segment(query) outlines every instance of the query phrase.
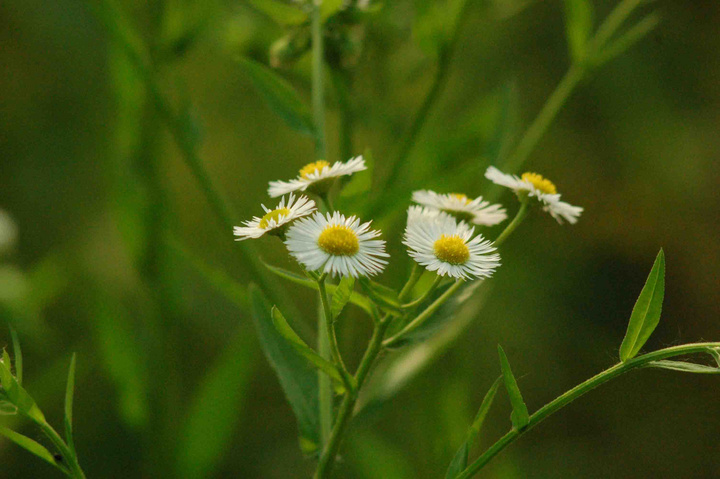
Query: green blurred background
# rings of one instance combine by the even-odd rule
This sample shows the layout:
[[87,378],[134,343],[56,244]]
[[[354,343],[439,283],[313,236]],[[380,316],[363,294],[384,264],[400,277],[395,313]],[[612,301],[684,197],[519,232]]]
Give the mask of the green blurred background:
[[[96,0],[5,0],[0,7],[0,207],[11,214],[19,227],[18,245],[3,260],[0,288],[3,316],[17,327],[24,350],[27,387],[53,424],[60,425],[66,372],[72,351],[79,354],[74,428],[80,461],[89,477],[309,477],[314,466],[298,449],[296,423],[271,368],[263,357],[244,301],[219,292],[178,247],[245,284],[252,280],[230,231],[219,224],[130,62],[89,8]],[[482,305],[465,312],[474,319],[466,332],[408,386],[362,415],[353,425],[335,476],[351,478],[444,478],[444,473],[488,387],[498,375],[497,343],[504,345],[531,411],[614,362],[631,309],[660,246],[667,256],[667,287],[663,319],[645,349],[701,340],[720,340],[720,193],[720,55],[720,3],[665,0],[639,10],[640,15],[657,8],[663,19],[656,31],[582,82],[525,165],[551,178],[569,202],[586,208],[577,226],[559,226],[547,215],[533,215],[502,249],[503,265],[489,283]],[[408,161],[391,191],[375,191],[388,211],[375,219],[389,243],[393,266],[380,277],[383,283],[399,287],[411,264],[400,243],[403,215],[413,188],[495,195],[514,213],[513,195],[491,188],[482,173],[492,160],[499,128],[513,140],[530,123],[569,66],[562,1],[469,0],[448,75]],[[269,180],[289,178],[313,158],[313,141],[291,130],[271,111],[236,61],[239,54],[267,64],[269,46],[286,31],[243,0],[126,0],[117,5],[145,44],[153,45],[160,86],[192,129],[202,163],[241,219],[259,214]],[[571,405],[499,456],[479,477],[516,478],[704,478],[720,476],[720,387],[715,377],[646,370],[620,378]],[[432,81],[437,61],[422,34],[423,20],[445,10],[444,2],[390,1],[367,21],[356,65],[348,67],[353,155],[372,149],[376,179],[385,177]],[[49,467],[3,439],[0,443],[0,477],[55,477]],[[350,307],[339,329],[341,348],[354,368],[371,328],[360,312]],[[503,393],[490,413],[481,444],[487,446],[509,428],[509,406]],[[342,160],[337,91],[328,90],[328,159]],[[293,323],[313,324],[315,296],[292,285],[284,285],[303,315]],[[280,71],[309,101],[309,57]],[[280,244],[264,238],[254,243],[263,259],[293,269]],[[40,432],[11,416],[0,420],[39,440]],[[597,19],[603,19],[616,2],[594,1]],[[366,211],[364,198],[345,202],[347,213]],[[497,227],[482,231],[491,239],[500,231]],[[173,232],[173,248],[164,241],[167,230]],[[0,342],[9,347],[9,332],[3,331]]]

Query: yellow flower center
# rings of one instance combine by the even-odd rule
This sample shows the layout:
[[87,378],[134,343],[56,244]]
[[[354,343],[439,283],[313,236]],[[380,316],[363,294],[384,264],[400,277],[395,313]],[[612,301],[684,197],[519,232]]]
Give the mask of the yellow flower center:
[[527,172],[522,174],[521,179],[530,183],[537,189],[542,192],[548,194],[556,194],[557,192],[556,186],[549,180],[540,175],[536,173],[531,172]]
[[324,167],[329,166],[329,163],[323,160],[320,160],[315,162],[310,163],[301,168],[299,172],[301,178],[307,179],[310,174],[317,172],[319,173]]
[[470,202],[469,198],[464,194],[458,193],[451,193],[449,196],[453,197],[459,200],[465,204],[469,204]]
[[271,221],[274,220],[277,222],[279,217],[283,216],[287,217],[290,213],[290,209],[282,207],[284,208],[279,208],[269,212],[262,217],[259,226],[262,229],[266,229]]
[[335,225],[331,226],[327,226],[321,233],[317,241],[320,248],[327,253],[336,256],[351,256],[358,252],[359,248],[359,241],[357,235],[349,227],[342,225]]
[[436,257],[440,260],[447,263],[457,265],[464,264],[469,259],[470,255],[469,249],[463,240],[457,235],[448,236],[442,235],[439,239],[434,242],[434,252]]

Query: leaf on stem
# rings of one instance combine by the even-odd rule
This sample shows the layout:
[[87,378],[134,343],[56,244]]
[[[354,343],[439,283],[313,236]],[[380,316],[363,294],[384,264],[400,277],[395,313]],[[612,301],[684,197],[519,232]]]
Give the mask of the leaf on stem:
[[12,337],[13,350],[15,358],[15,368],[16,378],[19,385],[22,385],[23,377],[23,364],[22,351],[20,345],[19,339],[16,330],[10,325],[11,339]]
[[72,452],[74,452],[74,444],[72,427],[73,417],[73,406],[75,382],[76,358],[76,354],[73,353],[68,373],[65,396],[65,415],[64,420],[66,441]]
[[39,443],[21,434],[11,430],[3,426],[0,426],[0,434],[4,435],[5,437],[24,449],[49,463],[54,466],[60,468],[60,467],[49,450]]
[[341,394],[345,389],[341,374],[335,365],[331,362],[323,358],[307,345],[295,332],[287,322],[287,321],[277,307],[273,305],[271,313],[273,324],[280,335],[304,358],[314,367],[326,373],[335,383],[336,388]]
[[683,372],[705,374],[720,374],[720,367],[709,366],[682,361],[662,360],[658,361],[654,361],[647,364],[647,367],[652,367],[676,371]]
[[[316,281],[314,281],[287,270],[265,263],[264,264],[267,269],[273,273],[291,282],[319,291],[319,287]],[[370,300],[362,294],[352,291],[349,302],[359,307],[369,314],[372,314],[372,304]],[[334,295],[336,290],[337,286],[332,284],[326,284],[326,289],[329,294]]]
[[594,11],[592,2],[589,0],[564,0],[564,5],[566,29],[566,35],[571,57],[574,61],[580,61],[584,59],[586,53],[588,40],[592,32],[594,19]]
[[352,295],[355,282],[353,277],[347,276],[349,277],[343,277],[337,286],[332,296],[331,303],[332,322],[336,320],[348,302],[349,302]]
[[262,347],[266,357],[278,376],[281,386],[294,412],[298,422],[301,447],[306,454],[310,454],[316,451],[319,446],[319,434],[318,374],[294,348],[288,348],[286,339],[282,337],[275,327],[270,313],[271,307],[264,295],[256,286],[250,285],[249,291],[254,321]]
[[511,419],[514,429],[521,430],[525,428],[529,421],[529,415],[527,407],[525,404],[515,378],[510,367],[508,360],[501,346],[498,344],[498,349],[502,373],[506,389],[508,393],[513,410],[511,415]]
[[376,302],[379,307],[388,311],[402,314],[403,312],[398,296],[398,292],[393,289],[373,281],[366,277],[362,277],[358,280],[369,297]]
[[187,416],[181,429],[177,457],[177,477],[184,479],[198,479],[212,476],[222,457],[230,448],[233,433],[240,425],[244,399],[248,393],[247,385],[251,378],[256,362],[257,349],[253,338],[246,328],[242,328],[230,340],[218,358],[203,377],[190,403]]
[[624,362],[634,357],[641,349],[656,327],[660,318],[664,293],[665,260],[662,248],[657,256],[644,286],[633,309],[625,337],[620,348],[620,359]]
[[309,109],[289,82],[270,69],[259,63],[246,58],[241,58],[238,63],[250,78],[253,84],[266,100],[270,108],[277,114],[292,128],[301,133],[311,136],[315,136],[313,119]]
[[7,351],[3,349],[2,360],[0,363],[0,382],[4,390],[5,395],[8,401],[17,407],[18,411],[26,416],[38,424],[45,424],[45,418],[42,412],[38,407],[33,399],[17,381],[11,372],[10,366],[11,362]]
[[476,416],[468,432],[466,440],[456,453],[450,465],[446,474],[446,479],[453,479],[467,468],[468,456],[470,450],[477,439],[485,419],[491,407],[502,379],[501,375],[493,384],[486,394],[483,400]]

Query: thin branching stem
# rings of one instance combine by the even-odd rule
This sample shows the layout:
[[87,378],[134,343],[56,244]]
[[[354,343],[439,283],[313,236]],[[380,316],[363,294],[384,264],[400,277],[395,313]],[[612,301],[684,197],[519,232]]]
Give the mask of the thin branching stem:
[[340,353],[334,326],[334,319],[332,315],[330,302],[326,291],[325,282],[327,274],[323,274],[318,281],[319,292],[324,314],[324,323],[330,349],[331,356],[333,361],[340,370],[341,376],[347,390],[353,389],[353,383],[350,375]]
[[591,378],[561,395],[531,415],[527,426],[521,430],[515,429],[511,430],[490,447],[476,460],[461,473],[456,479],[468,479],[472,477],[496,456],[516,440],[548,417],[580,397],[601,385],[615,378],[633,370],[646,366],[651,362],[689,354],[705,353],[714,348],[720,347],[720,343],[696,343],[666,348],[643,355],[615,365]]

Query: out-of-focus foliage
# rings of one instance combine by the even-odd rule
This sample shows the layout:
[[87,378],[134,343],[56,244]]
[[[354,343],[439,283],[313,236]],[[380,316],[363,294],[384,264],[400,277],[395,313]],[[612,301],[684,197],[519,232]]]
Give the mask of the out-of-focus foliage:
[[[97,1],[6,0],[0,10],[0,97],[0,206],[17,224],[17,240],[0,257],[0,317],[16,326],[24,351],[24,385],[54,425],[62,422],[69,358],[77,351],[72,423],[75,447],[88,477],[309,477],[314,464],[297,448],[297,425],[282,388],[261,353],[244,286],[254,279],[230,232],[219,225],[132,62],[92,13]],[[659,1],[638,11],[591,77],[580,84],[525,165],[554,180],[567,200],[586,209],[576,227],[559,227],[548,217],[533,215],[503,248],[503,265],[492,280],[492,292],[467,303],[443,333],[454,341],[428,341],[390,352],[373,377],[337,470],[338,478],[443,478],[485,394],[498,376],[497,343],[504,345],[530,411],[613,362],[652,257],[662,245],[668,261],[663,317],[645,349],[718,336],[720,239],[718,183],[720,79],[720,6],[710,2]],[[425,188],[494,196],[516,212],[512,196],[491,187],[482,175],[488,164],[503,156],[541,108],[574,57],[581,59],[589,25],[596,27],[617,2],[495,0],[486,2],[406,0],[387,3],[358,17],[361,24],[336,29],[337,59],[346,77],[328,71],[328,159],[373,150],[375,184],[390,173],[402,141],[434,80],[441,47],[457,27],[458,38],[444,83],[397,180],[384,190],[366,190],[366,179],[338,203],[351,212],[367,212],[376,200],[385,214],[372,219],[382,229],[394,263],[380,280],[399,287],[411,264],[399,240],[411,190]],[[297,34],[299,54],[279,73],[297,94],[293,104],[309,104],[310,62],[300,30],[307,17],[297,5],[278,1],[117,0],[114,4],[143,54],[158,64],[159,87],[175,107],[198,155],[240,219],[257,214],[270,180],[291,178],[313,157],[313,139],[289,128],[272,110],[237,57],[268,66],[273,43]],[[485,477],[617,477],[714,477],[720,465],[717,437],[720,414],[697,405],[717,402],[716,381],[706,374],[686,375],[659,369],[619,380],[578,401],[498,457],[484,472]],[[354,369],[370,332],[360,295],[352,295],[338,324],[340,347]],[[317,294],[301,285],[282,283],[300,311],[282,311],[301,339],[311,345]],[[49,477],[52,468],[0,438],[3,476],[22,478]],[[507,431],[510,405],[497,400],[484,422],[479,444],[486,445]],[[297,272],[278,244],[266,238],[256,243],[262,260]],[[2,424],[40,441],[37,430],[13,416],[1,416]],[[340,117],[352,123],[351,150],[341,141]],[[6,347],[12,342],[8,332],[0,334]],[[493,238],[499,227],[482,231]]]

